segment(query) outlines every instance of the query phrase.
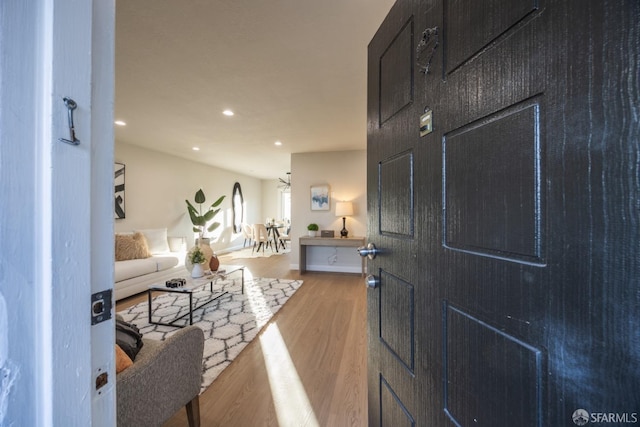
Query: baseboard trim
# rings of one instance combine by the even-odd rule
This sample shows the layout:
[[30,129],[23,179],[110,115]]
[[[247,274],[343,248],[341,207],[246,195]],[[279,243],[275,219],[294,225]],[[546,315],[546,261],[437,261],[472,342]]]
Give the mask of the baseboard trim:
[[[360,266],[356,267],[346,266],[338,266],[316,265],[307,265],[306,271],[330,272],[345,273],[349,273],[362,274],[362,269]],[[297,264],[295,266],[299,271],[299,265]],[[293,263],[292,268],[293,270]]]

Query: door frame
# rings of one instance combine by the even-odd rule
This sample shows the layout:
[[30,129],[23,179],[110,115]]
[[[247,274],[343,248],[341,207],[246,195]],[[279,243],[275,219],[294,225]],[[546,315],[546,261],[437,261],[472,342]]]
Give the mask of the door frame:
[[[37,0],[32,2],[9,1],[0,3],[0,73],[2,77],[0,115],[0,196],[8,208],[0,211],[0,329],[0,368],[6,373],[0,408],[0,425],[78,425],[115,426],[114,324],[112,319],[91,327],[91,293],[113,289],[113,127],[115,0],[69,2],[62,0]],[[63,97],[70,97],[78,104],[73,116],[78,145],[65,144],[59,138],[70,139],[67,109]],[[96,375],[106,374],[107,384],[96,389]]]

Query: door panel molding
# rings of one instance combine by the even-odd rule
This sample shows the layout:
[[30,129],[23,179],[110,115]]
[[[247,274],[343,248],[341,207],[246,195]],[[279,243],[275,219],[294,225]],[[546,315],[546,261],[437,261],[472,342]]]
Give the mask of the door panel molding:
[[415,419],[406,407],[383,375],[380,375],[379,389],[381,406],[380,404],[380,414],[381,426],[398,426],[415,427]]
[[498,427],[508,427],[516,425],[526,427],[542,427],[543,363],[543,351],[530,344],[471,315],[445,301],[443,305],[443,325],[444,407],[447,416],[459,426],[476,425]]
[[450,75],[467,63],[471,62],[518,30],[536,16],[540,8],[539,4],[541,0],[493,0],[482,2],[445,1],[443,18],[445,37],[445,75]]
[[541,97],[534,97],[444,134],[443,139],[443,246],[448,249],[525,264],[544,265],[543,246],[543,202],[545,198],[542,184]]
[[386,271],[380,270],[379,325],[379,338],[383,345],[406,370],[410,375],[415,376],[415,325],[414,314],[415,310],[414,285]]
[[379,234],[399,238],[412,239],[414,235],[415,224],[414,205],[414,156],[413,151],[409,150],[379,162],[378,167],[378,204]]
[[407,106],[413,103],[414,95],[414,24],[412,16],[404,25],[390,43],[379,58],[379,122],[381,126],[396,114]]

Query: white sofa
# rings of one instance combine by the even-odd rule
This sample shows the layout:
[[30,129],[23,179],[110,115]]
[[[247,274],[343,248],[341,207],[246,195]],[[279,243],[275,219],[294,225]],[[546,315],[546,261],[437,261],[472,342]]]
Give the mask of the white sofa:
[[[115,261],[114,272],[114,296],[116,301],[145,291],[153,284],[161,284],[170,278],[185,277],[189,274],[184,264],[186,253],[183,238],[167,237],[167,229],[147,229],[145,230],[134,230],[140,232],[145,236],[151,257],[145,258]],[[118,233],[120,234],[134,234],[132,233]]]

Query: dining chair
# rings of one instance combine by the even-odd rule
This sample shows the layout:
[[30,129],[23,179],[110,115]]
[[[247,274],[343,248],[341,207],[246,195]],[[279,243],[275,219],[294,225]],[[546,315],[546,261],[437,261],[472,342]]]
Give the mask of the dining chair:
[[279,234],[278,242],[283,247],[281,248],[286,249],[286,243],[291,241],[290,232],[290,227],[291,226],[287,227],[286,231]]
[[247,241],[251,246],[251,244],[253,240],[253,230],[251,225],[247,224],[243,224],[242,227],[242,232],[244,239],[243,248],[246,247]]
[[254,241],[252,253],[257,250],[258,252],[262,246],[264,254],[265,247],[269,245],[269,239],[267,229],[264,224],[252,224],[253,234],[253,241]]

